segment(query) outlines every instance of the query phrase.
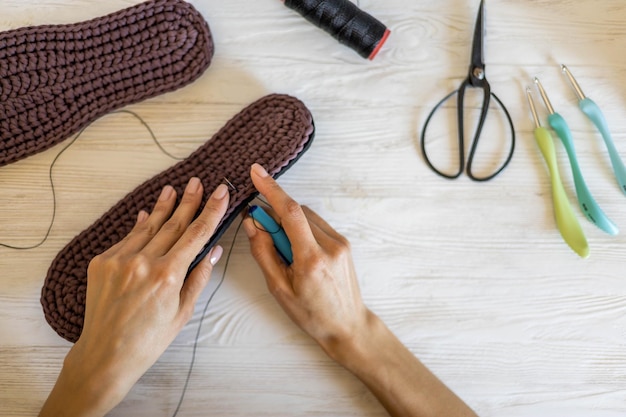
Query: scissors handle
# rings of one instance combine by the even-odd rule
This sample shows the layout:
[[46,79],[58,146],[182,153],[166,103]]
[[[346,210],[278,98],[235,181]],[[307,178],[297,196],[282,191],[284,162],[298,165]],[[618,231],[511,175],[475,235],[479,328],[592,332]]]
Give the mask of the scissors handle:
[[454,90],[443,98],[431,111],[428,116],[422,129],[420,140],[421,151],[425,161],[431,170],[442,177],[449,179],[456,179],[464,172],[464,147],[462,143],[459,144],[459,168],[457,172],[453,174],[448,174],[436,168],[429,158],[426,148],[426,142],[425,138],[427,129],[434,115],[440,107],[460,90]]
[[[479,86],[483,91],[484,94],[480,117],[474,135],[467,159],[467,168],[464,154],[465,146],[464,123],[464,103],[465,91],[471,84],[469,78],[462,83],[459,89],[452,92],[445,96],[431,111],[426,120],[421,133],[420,142],[422,154],[427,164],[434,172],[443,177],[449,179],[456,179],[465,171],[469,178],[478,182],[484,182],[492,179],[500,173],[510,162],[514,153],[515,143],[515,132],[512,120],[508,111],[502,102],[495,94],[491,92],[489,84],[485,81]],[[426,147],[426,133],[429,125],[434,115],[440,108],[445,103],[456,94],[457,96],[457,118],[459,153],[459,159],[458,170],[453,174],[448,174],[436,168],[430,159]],[[479,140],[487,117],[490,101],[492,96],[503,111],[506,116],[511,132],[511,144],[508,155],[503,163],[496,171],[485,177],[477,177],[472,170],[472,166],[478,145]]]

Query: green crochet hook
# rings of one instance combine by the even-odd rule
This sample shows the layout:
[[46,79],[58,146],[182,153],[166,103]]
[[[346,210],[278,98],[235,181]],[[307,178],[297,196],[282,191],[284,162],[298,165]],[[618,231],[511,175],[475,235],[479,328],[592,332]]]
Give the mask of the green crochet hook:
[[566,66],[561,66],[562,71],[568,78],[574,90],[579,101],[579,107],[595,125],[600,132],[603,138],[607,148],[615,176],[622,191],[626,194],[626,169],[613,142],[606,120],[602,112],[595,102],[586,97],[579,85]]
[[584,258],[588,257],[589,253],[589,247],[585,236],[581,226],[576,217],[568,199],[560,178],[555,149],[553,139],[549,131],[541,126],[535,107],[530,88],[526,88],[527,96],[535,124],[534,136],[537,144],[547,164],[550,174],[551,179],[554,210],[557,226],[564,240],[575,253]]
[[617,227],[605,214],[601,209],[592,196],[583,178],[577,158],[571,132],[566,122],[562,116],[554,111],[545,91],[539,80],[535,77],[534,81],[549,112],[548,121],[550,125],[556,132],[564,146],[567,152],[573,176],[579,205],[586,217],[593,223],[602,230],[611,235],[616,235],[620,232]]

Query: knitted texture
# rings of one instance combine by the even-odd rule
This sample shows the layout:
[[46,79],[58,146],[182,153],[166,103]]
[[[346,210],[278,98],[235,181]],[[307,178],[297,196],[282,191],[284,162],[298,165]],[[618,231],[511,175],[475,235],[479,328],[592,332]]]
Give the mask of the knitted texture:
[[181,0],[152,0],[106,16],[80,23],[65,25],[49,25],[21,28],[0,33],[0,166],[6,165],[47,149],[69,137],[99,117],[117,108],[177,89],[197,79],[209,66],[213,53],[213,43],[207,22],[191,5]]
[[187,158],[141,185],[120,201],[91,226],[77,236],[57,255],[49,269],[43,286],[41,300],[46,320],[59,335],[73,343],[78,339],[82,331],[87,285],[87,267],[93,257],[103,252],[118,242],[132,230],[140,210],[151,211],[163,187],[169,184],[175,188],[180,198],[189,179],[194,176],[200,177],[204,186],[203,206],[213,190],[226,179],[234,185],[236,191],[231,191],[229,207],[215,233],[207,243],[206,249],[212,247],[241,210],[258,194],[250,179],[249,170],[251,165],[256,162],[262,165],[272,176],[277,177],[290,167],[308,148],[314,136],[314,126],[310,112],[298,99],[284,95],[269,95],[248,106],[232,119],[211,139]]

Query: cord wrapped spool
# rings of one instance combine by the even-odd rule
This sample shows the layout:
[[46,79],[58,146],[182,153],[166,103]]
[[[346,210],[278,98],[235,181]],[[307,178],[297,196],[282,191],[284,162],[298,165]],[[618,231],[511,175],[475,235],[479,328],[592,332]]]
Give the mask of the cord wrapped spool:
[[331,35],[341,43],[353,49],[363,57],[372,60],[381,48],[390,34],[390,30],[381,22],[369,14],[361,10],[354,4],[347,0],[284,0],[284,5],[299,13],[306,19]]

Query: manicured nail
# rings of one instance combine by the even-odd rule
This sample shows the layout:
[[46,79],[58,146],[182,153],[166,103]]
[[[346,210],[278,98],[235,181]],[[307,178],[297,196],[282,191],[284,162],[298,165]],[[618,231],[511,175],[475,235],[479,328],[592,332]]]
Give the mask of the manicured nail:
[[256,234],[257,233],[257,229],[255,225],[254,226],[254,221],[250,219],[245,219],[243,225],[244,229],[249,239],[253,238]]
[[144,222],[148,217],[149,216],[147,212],[143,210],[140,210],[137,216],[137,222],[138,224]]
[[172,186],[168,185],[166,185],[163,189],[160,195],[159,200],[160,201],[166,201],[170,199],[174,192],[174,190]]
[[266,171],[264,167],[257,163],[254,163],[251,168],[253,173],[258,176],[262,178],[266,177],[269,175],[267,171]]
[[211,250],[210,257],[210,263],[214,266],[220,259],[223,253],[223,249],[221,246],[217,245]]
[[201,187],[201,183],[200,179],[196,177],[192,177],[188,183],[186,187],[185,192],[194,194],[198,193]]
[[228,187],[224,184],[220,184],[215,190],[212,195],[211,198],[219,200],[221,200],[227,196],[228,192]]

